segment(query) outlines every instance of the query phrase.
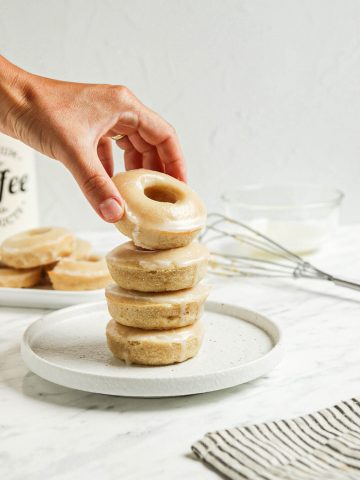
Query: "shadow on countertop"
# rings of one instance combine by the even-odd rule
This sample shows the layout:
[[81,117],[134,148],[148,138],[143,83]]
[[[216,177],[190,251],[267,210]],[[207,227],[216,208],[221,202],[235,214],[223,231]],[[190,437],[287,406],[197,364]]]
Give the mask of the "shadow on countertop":
[[222,390],[206,393],[174,397],[153,398],[125,397],[86,392],[65,387],[46,380],[29,371],[23,362],[20,353],[19,345],[15,344],[11,347],[0,353],[0,364],[2,368],[0,374],[0,382],[6,385],[24,396],[46,403],[60,406],[85,410],[92,410],[124,412],[168,411],[178,409],[201,407],[236,395],[240,393],[254,395],[262,383],[266,381],[266,377],[241,385]]
[[86,392],[65,387],[58,385],[43,379],[29,371],[23,378],[22,386],[21,390],[24,395],[43,402],[54,404],[65,407],[77,408],[87,410],[115,411],[120,413],[131,412],[147,412],[162,410],[162,411],[197,407],[216,402],[220,402],[223,398],[253,389],[255,385],[262,381],[260,379],[250,383],[222,390],[206,393],[174,397],[165,397],[161,398],[157,397],[150,398],[132,397],[124,397]]

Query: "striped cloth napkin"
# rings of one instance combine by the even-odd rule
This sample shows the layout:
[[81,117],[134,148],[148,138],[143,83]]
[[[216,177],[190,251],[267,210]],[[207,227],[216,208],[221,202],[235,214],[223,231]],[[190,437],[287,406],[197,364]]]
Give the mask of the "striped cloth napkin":
[[196,456],[229,479],[268,480],[360,480],[360,398],[355,398],[318,412],[289,420],[283,420],[207,433],[204,438],[193,445],[192,449]]

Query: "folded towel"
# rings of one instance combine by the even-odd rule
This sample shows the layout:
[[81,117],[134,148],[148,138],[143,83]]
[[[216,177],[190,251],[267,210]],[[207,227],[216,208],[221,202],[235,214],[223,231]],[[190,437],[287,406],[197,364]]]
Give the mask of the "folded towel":
[[218,431],[206,434],[203,439],[195,443],[191,448],[197,457],[229,479],[268,480],[360,480],[360,398],[355,398],[329,408],[304,416],[289,420],[283,420]]

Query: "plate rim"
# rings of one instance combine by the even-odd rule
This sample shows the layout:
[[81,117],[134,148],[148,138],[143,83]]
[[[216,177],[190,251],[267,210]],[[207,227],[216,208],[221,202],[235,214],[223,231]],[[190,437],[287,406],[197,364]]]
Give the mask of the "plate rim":
[[71,291],[30,288],[20,288],[0,287],[0,300],[1,306],[13,308],[24,308],[35,309],[56,310],[66,308],[76,305],[88,304],[89,303],[101,301],[104,295],[104,289]]
[[0,297],[3,294],[18,294],[16,293],[22,294],[35,295],[40,293],[47,296],[55,296],[53,297],[67,295],[75,297],[82,295],[86,295],[91,296],[91,294],[98,293],[98,294],[104,291],[104,288],[91,290],[56,290],[52,289],[30,288],[26,288],[4,287],[0,287]]
[[[184,375],[175,379],[167,377],[155,378],[125,376],[120,378],[115,375],[101,375],[91,372],[80,372],[76,369],[57,365],[39,356],[31,347],[30,342],[41,324],[59,316],[62,318],[58,321],[67,320],[66,314],[79,311],[98,308],[106,307],[106,301],[100,301],[71,306],[46,314],[32,322],[24,331],[21,341],[21,356],[26,366],[34,373],[48,381],[70,388],[90,392],[121,396],[146,397],[167,397],[193,394],[219,390],[242,384],[263,376],[270,371],[281,361],[283,354],[283,334],[279,325],[267,316],[254,310],[243,307],[235,303],[209,300],[205,304],[205,310],[235,317],[252,324],[264,331],[271,338],[273,345],[271,349],[260,357],[243,364],[230,367],[223,371],[214,373],[192,374]],[[139,394],[135,392],[128,392],[134,384],[142,383],[145,389],[155,383],[161,388],[175,381],[179,387],[191,379],[194,384],[201,382],[205,383],[215,376],[228,377],[230,384],[223,379],[223,386],[186,389],[183,393],[179,393],[179,388],[175,388],[176,393],[160,393],[155,395]],[[54,380],[54,376],[60,376],[81,376],[85,382],[99,380],[105,383],[107,379],[113,381],[126,382],[128,387],[123,388],[124,393],[116,393],[97,388],[93,390],[79,386],[73,386],[72,382]],[[233,376],[239,375],[247,368],[250,372],[260,366],[261,372],[248,375],[249,378],[242,381],[230,380]],[[264,322],[266,326],[259,326],[257,322],[247,317],[254,316],[258,320]],[[55,375],[48,375],[43,369],[51,370]],[[149,368],[156,368],[144,366],[144,373]],[[228,312],[235,309],[236,314]]]

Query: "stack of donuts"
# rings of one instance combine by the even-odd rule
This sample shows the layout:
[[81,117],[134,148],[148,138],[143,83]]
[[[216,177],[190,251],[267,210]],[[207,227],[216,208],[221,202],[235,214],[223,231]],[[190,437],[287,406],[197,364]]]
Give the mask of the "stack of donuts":
[[106,256],[107,264],[114,283],[107,286],[105,292],[111,319],[106,328],[108,346],[114,355],[128,363],[148,365],[165,365],[182,362],[196,355],[201,346],[203,331],[200,321],[204,303],[209,293],[209,286],[200,283],[206,272],[209,254],[205,246],[195,240],[206,222],[206,210],[200,198],[185,184],[163,173],[139,169],[116,175],[113,180],[125,200],[126,206],[124,216],[117,225],[118,229],[132,240],[117,247]]
[[87,242],[77,238],[67,229],[60,227],[44,227],[25,231],[14,235],[5,240],[0,247],[0,287],[15,288],[50,287],[56,290],[91,290],[103,288],[108,282],[110,278],[104,258],[93,253],[91,245]]

